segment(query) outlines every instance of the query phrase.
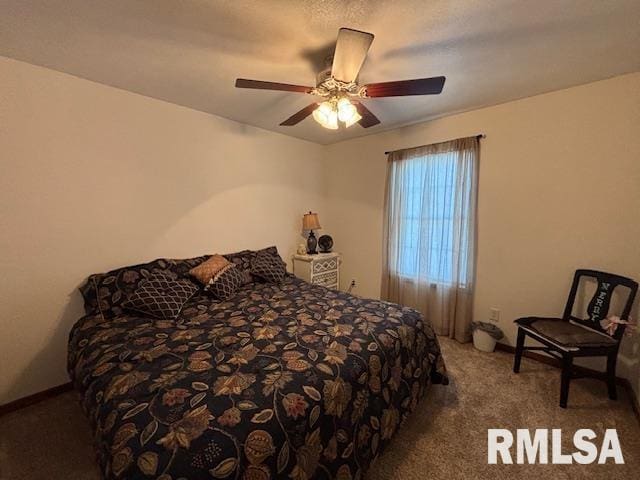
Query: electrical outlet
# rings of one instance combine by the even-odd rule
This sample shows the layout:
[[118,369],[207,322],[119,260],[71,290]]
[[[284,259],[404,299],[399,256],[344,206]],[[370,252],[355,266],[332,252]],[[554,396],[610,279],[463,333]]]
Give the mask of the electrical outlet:
[[500,318],[500,310],[497,308],[492,307],[489,311],[489,320],[494,323],[498,323]]

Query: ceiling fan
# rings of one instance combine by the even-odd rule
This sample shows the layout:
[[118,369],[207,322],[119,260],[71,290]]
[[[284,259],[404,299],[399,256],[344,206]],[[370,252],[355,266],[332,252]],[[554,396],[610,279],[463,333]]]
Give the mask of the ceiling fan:
[[347,28],[340,28],[333,57],[327,58],[327,67],[318,74],[315,87],[311,87],[238,78],[234,86],[239,88],[274,90],[310,94],[324,98],[323,102],[314,102],[291,116],[279,125],[284,126],[294,126],[310,115],[325,128],[336,130],[341,123],[347,128],[357,123],[366,128],[379,124],[380,120],[358,99],[415,95],[433,95],[441,93],[445,82],[445,76],[408,80],[367,84],[362,86],[358,84],[358,76],[374,37],[374,34]]

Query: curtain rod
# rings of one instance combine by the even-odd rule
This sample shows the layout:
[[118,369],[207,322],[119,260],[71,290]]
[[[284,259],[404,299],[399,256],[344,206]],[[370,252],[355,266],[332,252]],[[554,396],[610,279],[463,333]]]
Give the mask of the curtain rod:
[[[386,151],[385,154],[386,155],[399,151],[404,150],[418,148],[425,147],[430,145],[432,144],[425,144],[427,145],[422,145],[414,147],[399,149],[390,151]],[[474,136],[478,139],[481,139],[486,138],[486,134],[478,134]],[[444,143],[448,141],[454,141],[452,140],[447,140],[440,142],[435,142],[438,143]]]

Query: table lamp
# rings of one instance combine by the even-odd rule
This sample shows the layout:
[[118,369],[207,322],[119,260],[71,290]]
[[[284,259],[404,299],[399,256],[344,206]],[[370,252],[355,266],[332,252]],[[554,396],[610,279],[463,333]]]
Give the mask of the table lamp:
[[321,228],[318,217],[317,213],[312,213],[310,210],[309,213],[303,215],[303,230],[308,230],[309,234],[307,240],[307,254],[317,254],[316,248],[317,244],[317,240],[315,236],[313,231]]

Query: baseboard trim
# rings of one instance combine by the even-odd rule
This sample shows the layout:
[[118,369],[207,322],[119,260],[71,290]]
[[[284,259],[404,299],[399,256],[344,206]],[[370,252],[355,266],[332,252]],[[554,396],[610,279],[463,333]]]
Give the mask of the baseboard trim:
[[9,413],[35,404],[63,393],[70,391],[73,387],[71,382],[64,384],[24,397],[18,399],[0,406],[0,416],[2,416]]
[[[631,400],[632,408],[637,419],[640,423],[640,403],[628,379],[620,377],[616,377],[616,383],[624,388],[628,393]],[[551,356],[525,350],[522,356],[556,367],[560,367],[560,361],[557,359]],[[574,370],[589,376],[597,376],[602,375],[602,372],[586,367],[574,365]],[[496,350],[505,352],[515,354],[515,347],[501,343],[496,343]]]

